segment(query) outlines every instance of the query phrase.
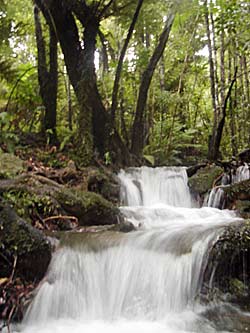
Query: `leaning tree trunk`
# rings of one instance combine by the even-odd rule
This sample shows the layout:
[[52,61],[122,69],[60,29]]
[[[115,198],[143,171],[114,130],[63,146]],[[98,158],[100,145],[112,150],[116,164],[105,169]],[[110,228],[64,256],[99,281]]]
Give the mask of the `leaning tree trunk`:
[[112,123],[115,124],[115,120],[117,105],[118,105],[117,100],[119,88],[120,79],[123,65],[124,58],[131,38],[138,18],[140,11],[141,8],[144,0],[138,0],[138,3],[130,26],[127,35],[126,39],[122,48],[117,67],[116,71],[115,78],[112,95],[111,116]]
[[164,29],[160,36],[159,42],[155,49],[147,67],[144,72],[142,76],[137,103],[135,117],[132,130],[132,137],[131,152],[138,157],[141,158],[144,145],[144,113],[146,105],[149,87],[156,67],[164,51],[174,20],[174,16],[172,13],[168,18],[165,25]]
[[214,152],[214,160],[218,159],[219,154],[219,150],[223,132],[224,127],[226,118],[226,115],[227,105],[231,95],[233,87],[236,82],[237,78],[237,68],[236,66],[234,76],[230,84],[227,94],[225,98],[224,104],[222,110],[222,114],[217,126],[215,134],[214,145],[215,143]]
[[38,7],[34,6],[34,11],[35,29],[38,54],[38,77],[41,97],[45,108],[45,112],[42,126],[42,130],[47,137],[49,142],[53,144],[57,143],[56,126],[56,119],[57,97],[58,75],[57,50],[57,38],[53,28],[50,27],[49,60],[49,65],[47,65],[46,60],[46,53],[45,42],[43,36],[42,26],[40,20]]

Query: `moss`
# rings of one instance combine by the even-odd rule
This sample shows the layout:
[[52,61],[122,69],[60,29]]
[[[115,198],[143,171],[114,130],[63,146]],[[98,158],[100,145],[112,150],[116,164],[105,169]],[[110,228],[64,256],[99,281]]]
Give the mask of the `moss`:
[[73,215],[77,217],[80,225],[95,225],[116,224],[117,222],[118,209],[111,203],[103,198],[103,197],[95,193],[76,190],[70,190],[65,188],[58,191],[55,195],[56,199],[66,211]]
[[212,288],[219,288],[224,293],[231,293],[234,300],[237,304],[243,302],[242,297],[250,299],[249,288],[242,288],[242,285],[246,286],[250,286],[250,220],[246,220],[243,222],[233,223],[233,224],[225,228],[223,232],[212,248],[209,254],[208,261],[204,277],[204,284],[209,282],[212,274],[213,274],[213,283]]
[[228,200],[230,200],[232,202],[235,200],[250,200],[250,179],[234,184],[233,185],[224,187],[224,192],[226,193]]
[[[118,209],[111,203],[98,194],[77,189],[67,188],[53,181],[41,176],[36,176],[29,175],[6,181],[2,185],[1,192],[5,199],[17,209],[21,216],[32,222],[39,221],[43,224],[43,218],[61,215],[70,215],[76,217],[81,225],[96,225],[117,224]],[[75,226],[71,224],[71,220],[61,219],[67,224],[63,225],[55,225],[55,229],[60,230],[66,230],[71,229]],[[55,221],[59,221],[57,218]]]
[[0,153],[0,178],[4,179],[5,178],[12,178],[18,174],[19,174],[24,171],[24,168],[23,161],[16,156],[12,154],[6,153]]
[[250,201],[246,200],[237,200],[235,203],[235,208],[238,212],[241,217],[247,219],[249,219],[250,217]]
[[210,190],[213,186],[214,181],[223,173],[223,169],[222,168],[215,165],[209,165],[204,168],[199,169],[196,174],[189,178],[189,186],[190,188],[193,192],[198,194],[203,195]]
[[43,217],[42,218],[53,215],[57,215],[57,211],[58,207],[56,202],[53,202],[53,198],[46,194],[42,195],[38,195],[34,193],[30,193],[29,191],[25,190],[11,190],[3,193],[3,197],[8,203],[12,205],[19,216],[31,223],[35,219],[39,216]]
[[243,297],[245,297],[247,292],[247,287],[244,283],[244,282],[236,278],[233,278],[229,280],[229,289],[232,294],[236,297],[238,298]]
[[103,172],[98,169],[94,169],[92,168],[88,175],[88,191],[94,192],[99,194],[103,196],[106,199],[112,202],[117,204],[119,200],[119,196],[120,188],[119,182],[115,177],[113,174],[108,174]]
[[51,258],[51,247],[49,243],[42,233],[33,228],[17,215],[12,208],[1,204],[0,219],[0,230],[1,228],[0,238],[1,254],[0,261],[1,269],[0,276],[5,277],[11,274],[13,267],[13,260],[15,256],[17,260],[16,274],[25,278],[25,280],[39,280],[44,276]]

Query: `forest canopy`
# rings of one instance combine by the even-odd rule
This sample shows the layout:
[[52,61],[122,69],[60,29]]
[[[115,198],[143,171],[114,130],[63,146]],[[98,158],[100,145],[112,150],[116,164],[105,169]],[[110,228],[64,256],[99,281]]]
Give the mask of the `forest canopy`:
[[207,158],[212,161],[230,158],[249,146],[250,120],[250,5],[248,1],[237,0],[187,0],[179,1],[157,0],[153,1],[145,0],[38,0],[32,1],[0,0],[0,144],[3,151],[15,151],[27,135],[40,135],[45,145],[55,145],[58,150],[73,149],[81,164],[87,165],[98,159],[122,165],[134,165],[143,160],[155,165],[189,163]]

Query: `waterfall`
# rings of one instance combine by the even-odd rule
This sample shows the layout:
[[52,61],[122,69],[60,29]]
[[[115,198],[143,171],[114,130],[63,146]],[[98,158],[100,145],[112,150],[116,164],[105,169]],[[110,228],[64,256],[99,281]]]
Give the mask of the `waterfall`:
[[208,207],[220,208],[223,209],[224,207],[225,197],[224,192],[222,187],[214,187],[211,191],[209,195],[208,201],[207,206],[208,204]]
[[214,187],[210,192],[209,196],[208,197],[206,205],[209,207],[212,207],[222,209],[224,208],[225,198],[225,194],[223,190],[223,187],[228,185],[229,184],[229,180],[231,177],[231,184],[235,184],[248,179],[250,178],[250,172],[249,167],[247,163],[245,163],[245,164],[237,168],[235,174],[232,174],[230,178],[230,175],[224,174],[221,181],[222,185]]
[[54,255],[47,275],[41,284],[19,330],[25,333],[65,333],[70,331],[76,333],[108,332],[137,333],[216,332],[212,324],[200,314],[205,309],[198,300],[209,247],[217,238],[225,226],[237,219],[233,212],[206,207],[196,208],[189,193],[185,168],[148,168],[144,167],[120,171],[119,176],[121,183],[121,198],[124,204],[120,209],[125,219],[135,224],[139,230],[125,234],[107,232],[100,234],[78,234],[76,242],[74,234],[69,234],[72,240],[68,243],[62,243],[60,248]]
[[124,170],[120,172],[119,177],[121,181],[121,198],[124,205],[133,206],[146,206],[158,203],[168,204],[169,205],[178,207],[191,207],[191,198],[187,182],[186,168],[167,167],[157,168],[141,167],[143,168],[132,168],[125,172]]
[[237,183],[246,180],[250,178],[250,172],[249,167],[247,163],[243,163],[245,164],[237,168],[235,175],[233,175],[232,179],[232,183]]

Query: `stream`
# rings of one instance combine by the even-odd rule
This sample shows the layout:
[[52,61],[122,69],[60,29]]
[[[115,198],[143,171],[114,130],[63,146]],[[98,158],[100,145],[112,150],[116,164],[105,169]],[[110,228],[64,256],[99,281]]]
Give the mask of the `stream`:
[[[153,168],[143,167],[123,170],[118,174],[121,184],[121,200],[123,204],[120,209],[126,220],[134,224],[139,230],[126,234],[106,232],[99,234],[72,234],[71,241],[64,241],[54,255],[47,274],[37,291],[34,301],[30,306],[21,325],[14,328],[15,332],[32,333],[75,333],[110,332],[128,333],[225,332],[240,332],[242,328],[236,329],[240,317],[250,317],[228,304],[203,304],[199,298],[204,270],[206,265],[209,249],[219,236],[226,225],[238,220],[234,212],[210,207],[198,208],[190,195],[185,168],[173,167]],[[213,309],[217,309],[214,319],[207,315]]]

